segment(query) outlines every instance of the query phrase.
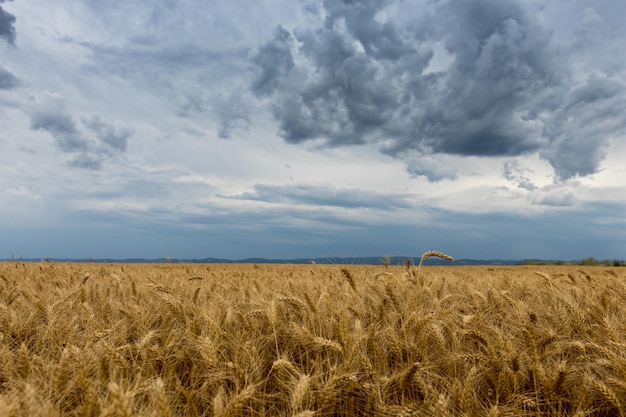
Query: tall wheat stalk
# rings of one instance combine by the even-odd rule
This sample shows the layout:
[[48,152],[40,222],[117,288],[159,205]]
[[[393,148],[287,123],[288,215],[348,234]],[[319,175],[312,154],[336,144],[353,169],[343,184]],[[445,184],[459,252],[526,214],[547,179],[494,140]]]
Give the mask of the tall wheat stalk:
[[421,256],[420,261],[418,268],[418,278],[420,275],[421,269],[423,262],[427,259],[431,257],[437,257],[453,262],[456,260],[454,258],[442,252],[434,250],[424,252]]

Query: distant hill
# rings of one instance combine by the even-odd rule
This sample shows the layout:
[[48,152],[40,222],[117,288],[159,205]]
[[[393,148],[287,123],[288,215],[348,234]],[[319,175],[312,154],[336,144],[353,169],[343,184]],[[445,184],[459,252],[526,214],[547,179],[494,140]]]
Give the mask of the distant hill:
[[[236,260],[210,257],[201,259],[159,258],[154,259],[140,258],[115,259],[107,258],[92,259],[78,258],[13,259],[13,261],[32,262],[46,261],[51,262],[82,262],[105,263],[198,263],[213,264],[222,263],[227,264],[234,263],[257,264],[328,264],[347,265],[351,264],[358,265],[382,265],[387,257],[332,257],[285,259],[251,258],[240,259]],[[452,266],[487,265],[511,265],[564,263],[559,261],[533,259],[515,260],[488,260],[458,259],[452,262],[434,257],[425,260],[424,265]],[[419,264],[420,257],[394,256],[388,258],[390,265],[406,265],[408,260],[413,264]],[[2,261],[11,261],[11,259],[2,259]],[[571,261],[571,263],[578,263],[581,261]]]

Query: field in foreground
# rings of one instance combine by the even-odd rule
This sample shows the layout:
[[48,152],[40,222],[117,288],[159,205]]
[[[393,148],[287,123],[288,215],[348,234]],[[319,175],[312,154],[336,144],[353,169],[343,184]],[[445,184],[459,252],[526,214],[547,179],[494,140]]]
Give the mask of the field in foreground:
[[153,265],[26,263],[0,263],[0,416],[455,416],[624,416],[626,410],[626,268],[565,266],[465,267],[423,267],[419,275],[416,268],[339,265]]

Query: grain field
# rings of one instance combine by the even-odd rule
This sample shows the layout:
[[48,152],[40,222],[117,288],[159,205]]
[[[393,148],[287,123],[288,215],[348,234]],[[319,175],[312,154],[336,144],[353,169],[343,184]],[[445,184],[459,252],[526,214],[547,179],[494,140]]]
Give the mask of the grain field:
[[490,416],[624,416],[626,407],[626,269],[620,268],[576,266],[446,267],[409,267],[337,265],[263,265],[38,263],[0,262],[0,416]]

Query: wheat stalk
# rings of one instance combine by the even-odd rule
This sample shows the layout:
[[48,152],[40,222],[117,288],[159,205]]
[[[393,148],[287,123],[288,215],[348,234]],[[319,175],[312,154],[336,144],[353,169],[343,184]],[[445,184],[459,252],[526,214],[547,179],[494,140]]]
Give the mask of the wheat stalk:
[[165,385],[162,379],[159,377],[153,382],[153,387],[156,405],[156,410],[154,415],[161,417],[171,417],[171,412],[168,403],[166,392]]
[[107,414],[105,415],[119,417],[131,417],[133,414],[133,393],[124,391],[116,382],[111,382],[108,386],[111,404]]
[[356,283],[354,279],[354,278],[350,272],[350,271],[345,268],[343,268],[342,267],[341,272],[343,276],[348,282],[351,288],[356,292],[357,290]]
[[[214,410],[216,411],[215,415],[218,416],[226,417],[243,415],[243,413],[248,403],[254,400],[254,396],[257,390],[257,385],[247,385],[245,388],[235,395],[227,402],[223,404],[223,408],[217,412],[219,410]],[[214,407],[215,405],[215,398],[214,400]]]
[[619,397],[615,393],[608,385],[590,375],[588,375],[585,379],[592,388],[594,388],[603,400],[614,406],[617,411],[619,416],[623,417],[624,415]]
[[418,268],[418,278],[420,275],[420,273],[423,262],[427,259],[431,257],[437,257],[453,262],[456,260],[454,258],[442,252],[434,250],[424,252],[421,256],[420,261]]
[[305,397],[309,389],[310,383],[310,377],[305,374],[301,374],[291,393],[290,406],[294,413],[299,411],[304,403]]

